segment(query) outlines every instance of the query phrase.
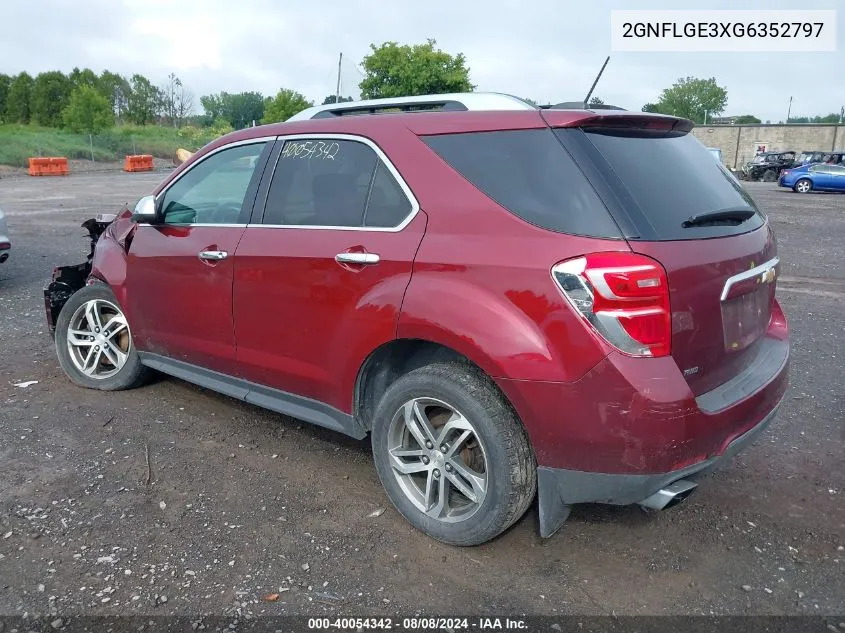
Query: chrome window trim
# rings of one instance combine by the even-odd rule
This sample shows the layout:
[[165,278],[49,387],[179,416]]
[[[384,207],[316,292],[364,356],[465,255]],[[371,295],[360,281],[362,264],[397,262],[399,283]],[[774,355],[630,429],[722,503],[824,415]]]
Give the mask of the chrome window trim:
[[[209,158],[222,151],[243,145],[272,142],[278,138],[275,136],[264,136],[236,141],[222,145],[208,152],[179,174],[160,191],[155,197],[156,206],[160,198],[164,196],[179,180],[199,165]],[[224,226],[224,224],[216,224],[207,223],[203,224],[168,224],[171,226]],[[240,226],[238,225],[230,224],[225,226]]]
[[[352,134],[313,133],[315,134],[301,133],[299,134],[279,135],[276,140],[284,142],[291,140],[312,139],[323,140],[328,139],[349,141],[363,143],[372,149],[380,161],[388,170],[396,181],[411,205],[411,209],[408,215],[397,225],[393,227],[341,226],[319,225],[295,225],[250,223],[247,228],[256,227],[278,229],[333,230],[379,232],[398,232],[405,228],[416,216],[420,209],[417,199],[403,177],[383,151],[373,140],[363,136]],[[270,184],[274,178],[276,169],[281,159],[280,154],[270,175]],[[269,186],[263,204],[265,211],[270,189]]]
[[148,226],[157,228],[166,227],[175,227],[179,228],[196,227],[208,227],[231,228],[246,228],[248,224],[226,223],[222,223],[218,224],[214,223],[197,223],[193,224],[171,223],[154,224],[144,223],[139,223],[138,226]]
[[763,274],[776,267],[779,263],[779,257],[775,257],[766,262],[748,270],[728,278],[726,281],[720,296],[720,301],[725,301],[732,286],[738,283],[755,277]]

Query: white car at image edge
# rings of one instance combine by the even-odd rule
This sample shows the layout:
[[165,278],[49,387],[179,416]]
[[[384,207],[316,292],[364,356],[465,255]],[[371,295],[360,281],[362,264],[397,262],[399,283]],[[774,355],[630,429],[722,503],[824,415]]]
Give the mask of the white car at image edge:
[[1,208],[0,211],[0,263],[5,262],[8,258],[11,247],[11,243],[8,236],[7,224]]

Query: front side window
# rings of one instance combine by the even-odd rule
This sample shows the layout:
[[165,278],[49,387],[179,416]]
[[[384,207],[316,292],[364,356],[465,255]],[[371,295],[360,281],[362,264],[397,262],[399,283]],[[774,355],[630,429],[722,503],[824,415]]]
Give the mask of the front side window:
[[164,192],[160,207],[164,222],[170,224],[233,224],[239,222],[246,193],[262,152],[266,145],[265,141],[233,147],[216,152],[192,167]]
[[371,147],[362,142],[338,139],[295,139],[286,142],[279,157],[268,193],[265,208],[263,223],[271,225],[337,227],[394,227],[401,223],[411,210],[410,202],[390,172]]

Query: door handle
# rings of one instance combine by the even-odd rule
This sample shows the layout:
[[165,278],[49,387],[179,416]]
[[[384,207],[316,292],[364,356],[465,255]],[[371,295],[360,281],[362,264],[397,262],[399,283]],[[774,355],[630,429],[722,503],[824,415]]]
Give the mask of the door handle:
[[336,255],[335,259],[338,263],[345,264],[373,265],[379,263],[380,259],[379,255],[374,253],[350,252],[344,252]]
[[225,251],[211,250],[199,251],[198,257],[202,260],[215,261],[223,260],[227,258],[229,254]]

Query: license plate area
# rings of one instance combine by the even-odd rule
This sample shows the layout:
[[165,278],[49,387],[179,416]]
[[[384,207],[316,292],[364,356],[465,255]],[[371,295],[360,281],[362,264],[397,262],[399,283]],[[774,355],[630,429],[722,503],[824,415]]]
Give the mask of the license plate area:
[[752,281],[753,287],[748,287],[748,281],[743,282],[746,291],[741,294],[732,293],[732,297],[722,300],[722,331],[724,335],[725,351],[730,352],[736,352],[746,348],[763,335],[768,327],[772,312],[772,303],[774,299],[775,287],[773,283],[766,283],[758,279]]

